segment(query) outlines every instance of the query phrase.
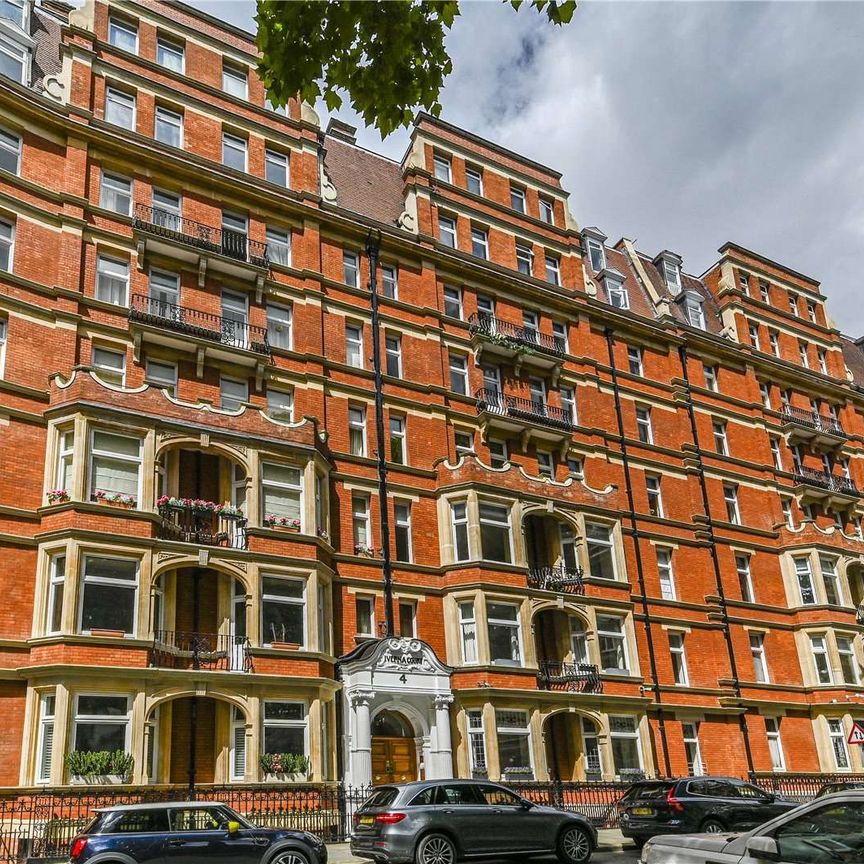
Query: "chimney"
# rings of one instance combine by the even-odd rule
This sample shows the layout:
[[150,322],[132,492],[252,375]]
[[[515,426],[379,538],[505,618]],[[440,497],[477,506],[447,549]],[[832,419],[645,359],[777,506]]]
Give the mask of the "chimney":
[[353,145],[356,144],[356,128],[335,118],[331,118],[326,129],[326,135]]

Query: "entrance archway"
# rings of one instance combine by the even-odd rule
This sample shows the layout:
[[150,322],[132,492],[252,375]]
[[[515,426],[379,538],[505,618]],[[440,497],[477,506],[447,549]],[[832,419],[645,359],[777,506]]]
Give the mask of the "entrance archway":
[[384,710],[375,717],[372,724],[372,774],[374,784],[408,782],[418,779],[418,769],[417,750],[414,730],[410,722],[399,712]]

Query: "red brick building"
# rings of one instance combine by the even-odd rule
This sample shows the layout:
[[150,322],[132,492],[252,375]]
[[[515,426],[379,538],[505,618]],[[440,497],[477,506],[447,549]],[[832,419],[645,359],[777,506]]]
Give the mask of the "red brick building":
[[[705,275],[692,276],[674,252],[647,253],[576,223],[557,172],[431,117],[418,115],[406,155],[398,164],[355,146],[349,126],[322,128],[308,105],[275,112],[266,104],[250,36],[179,4],[89,0],[80,9],[9,1],[0,20],[0,541],[5,602],[0,609],[0,786],[66,785],[81,773],[115,773],[135,783],[258,782],[275,776],[359,783],[423,775],[578,779],[648,773],[864,770],[860,750],[845,743],[861,702],[862,498],[864,475],[864,352],[829,320],[819,282],[729,242]],[[379,338],[395,637],[382,639],[385,612],[372,339]],[[372,332],[368,243],[371,234],[380,311],[379,332]]]

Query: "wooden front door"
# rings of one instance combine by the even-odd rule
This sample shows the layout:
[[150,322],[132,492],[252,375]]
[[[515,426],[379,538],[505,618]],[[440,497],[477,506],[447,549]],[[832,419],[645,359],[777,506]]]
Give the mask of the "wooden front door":
[[415,742],[412,738],[372,736],[372,772],[374,784],[411,782],[417,779],[417,766]]

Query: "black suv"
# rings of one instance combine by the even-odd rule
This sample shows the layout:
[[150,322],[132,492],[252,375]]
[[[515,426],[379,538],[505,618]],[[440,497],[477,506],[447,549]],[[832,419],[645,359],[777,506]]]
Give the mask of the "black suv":
[[721,777],[688,777],[690,778],[638,782],[625,792],[623,811],[620,815],[620,827],[623,834],[640,845],[653,836],[662,834],[741,832],[749,830],[796,807],[798,803],[782,800],[752,784],[736,779]]
[[80,835],[73,840],[70,855],[71,864],[108,864],[211,864],[229,859],[237,864],[327,864],[327,850],[321,838],[307,832],[287,829],[257,828],[226,805],[212,802],[174,802],[158,804],[121,805],[96,810],[96,816]]

